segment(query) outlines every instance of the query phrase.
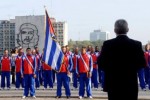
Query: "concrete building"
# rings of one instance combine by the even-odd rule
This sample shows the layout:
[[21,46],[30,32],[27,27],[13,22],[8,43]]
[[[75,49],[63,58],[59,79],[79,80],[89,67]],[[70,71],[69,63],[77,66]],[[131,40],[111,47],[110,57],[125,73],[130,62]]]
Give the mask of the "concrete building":
[[94,30],[94,31],[90,33],[90,41],[95,41],[100,40],[104,41],[110,39],[110,33],[105,31],[99,30]]
[[55,31],[57,38],[58,43],[62,46],[67,45],[68,45],[68,27],[66,22],[53,22],[54,31]]
[[[23,47],[24,49],[24,50],[28,47],[32,48],[37,47],[39,47],[40,51],[42,52],[44,46],[45,38],[45,16],[43,15],[38,15],[36,16],[16,16],[15,19],[11,19],[10,21],[6,20],[1,20],[0,23],[0,55],[2,55],[4,50],[7,49],[9,50],[9,53],[13,48],[18,47]],[[57,40],[61,46],[69,44],[68,43],[68,27],[66,22],[57,22],[55,18],[51,18],[51,21],[53,25]]]
[[11,21],[5,20],[1,20],[0,23],[0,55],[3,55],[3,51],[6,49],[10,50],[8,51],[10,52],[15,46],[15,25],[14,20],[9,20]]

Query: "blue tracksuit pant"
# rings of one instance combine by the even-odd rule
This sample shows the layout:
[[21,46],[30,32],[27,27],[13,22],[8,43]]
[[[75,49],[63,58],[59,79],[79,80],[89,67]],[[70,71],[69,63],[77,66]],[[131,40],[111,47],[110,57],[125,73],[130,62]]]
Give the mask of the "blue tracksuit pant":
[[39,76],[40,75],[38,70],[37,72],[36,70],[36,74],[35,83],[35,87],[38,88],[40,87]]
[[1,88],[5,88],[5,79],[6,77],[7,84],[7,88],[10,88],[10,72],[8,71],[2,71],[1,74]]
[[148,79],[149,81],[149,67],[145,67],[144,70],[145,82],[147,84],[149,84]]
[[98,70],[94,68],[93,67],[92,78],[92,83],[94,84],[94,88],[98,88]]
[[144,69],[143,68],[139,70],[138,73],[139,80],[141,89],[147,88],[144,86],[146,85],[144,79]]
[[21,84],[23,89],[24,87],[24,80],[25,79],[21,78],[21,74],[22,73],[18,72],[16,74],[16,88],[20,88],[20,86]]
[[91,81],[91,78],[89,78],[87,77],[87,73],[80,73],[79,76],[79,85],[80,83],[79,90],[79,96],[80,96],[84,97],[85,87],[86,84],[86,90],[88,98],[90,96],[92,96]]
[[39,72],[39,81],[42,86],[43,83],[43,72],[42,68]]
[[24,74],[25,87],[24,88],[24,96],[28,96],[29,92],[30,89],[30,96],[35,96],[35,89],[34,85],[35,87],[34,83],[35,85],[35,80],[32,74]]
[[53,89],[53,77],[52,70],[44,70],[44,88],[47,88],[47,83],[51,89],[52,87]]
[[70,88],[69,84],[70,86],[69,81],[69,76],[68,78],[67,73],[65,73],[59,72],[61,73],[57,73],[57,96],[61,96],[62,94],[61,90],[62,86],[63,83],[65,90],[66,97],[67,96],[71,96],[70,89]]
[[53,70],[52,70],[53,82],[54,84],[55,82],[55,76],[56,72]]
[[150,89],[150,67],[149,69],[149,74],[148,81],[149,91]]
[[78,78],[75,70],[73,70],[73,87],[76,88],[78,87]]

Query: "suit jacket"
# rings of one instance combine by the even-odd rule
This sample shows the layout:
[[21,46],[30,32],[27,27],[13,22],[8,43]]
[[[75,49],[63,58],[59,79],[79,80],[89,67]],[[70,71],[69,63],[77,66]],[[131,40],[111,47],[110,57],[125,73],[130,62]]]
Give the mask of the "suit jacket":
[[111,40],[105,41],[103,45],[101,53],[98,59],[98,62],[99,68],[103,70],[105,74],[104,83],[104,91],[109,92],[109,91],[113,92],[118,91],[130,92],[134,92],[138,93],[138,87],[137,72],[140,68],[145,67],[146,63],[144,56],[144,53],[142,49],[142,45],[141,42],[133,40],[129,38],[125,35],[120,35],[115,38]]

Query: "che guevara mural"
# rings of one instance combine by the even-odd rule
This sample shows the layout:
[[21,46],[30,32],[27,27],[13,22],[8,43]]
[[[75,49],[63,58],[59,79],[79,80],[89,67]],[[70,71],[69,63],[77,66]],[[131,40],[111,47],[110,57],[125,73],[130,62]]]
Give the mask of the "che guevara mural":
[[37,25],[35,25],[31,23],[24,23],[20,26],[19,30],[19,34],[18,32],[16,40],[18,45],[18,46],[25,47],[34,47],[38,46],[39,39],[38,30],[36,26]]

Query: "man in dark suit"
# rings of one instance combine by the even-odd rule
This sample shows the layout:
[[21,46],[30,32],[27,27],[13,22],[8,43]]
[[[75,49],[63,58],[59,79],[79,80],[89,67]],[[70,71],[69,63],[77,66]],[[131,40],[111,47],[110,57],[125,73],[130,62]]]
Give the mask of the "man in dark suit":
[[107,92],[108,92],[108,99],[111,100],[137,100],[138,96],[138,88],[137,71],[141,68],[145,66],[146,64],[144,56],[144,53],[142,49],[142,45],[141,42],[128,38],[127,33],[129,31],[128,24],[125,20],[121,19],[116,21],[114,30],[117,36],[116,38],[109,40],[104,42],[102,49],[101,54],[98,59],[99,68],[103,70],[105,74],[104,85],[104,91]]

